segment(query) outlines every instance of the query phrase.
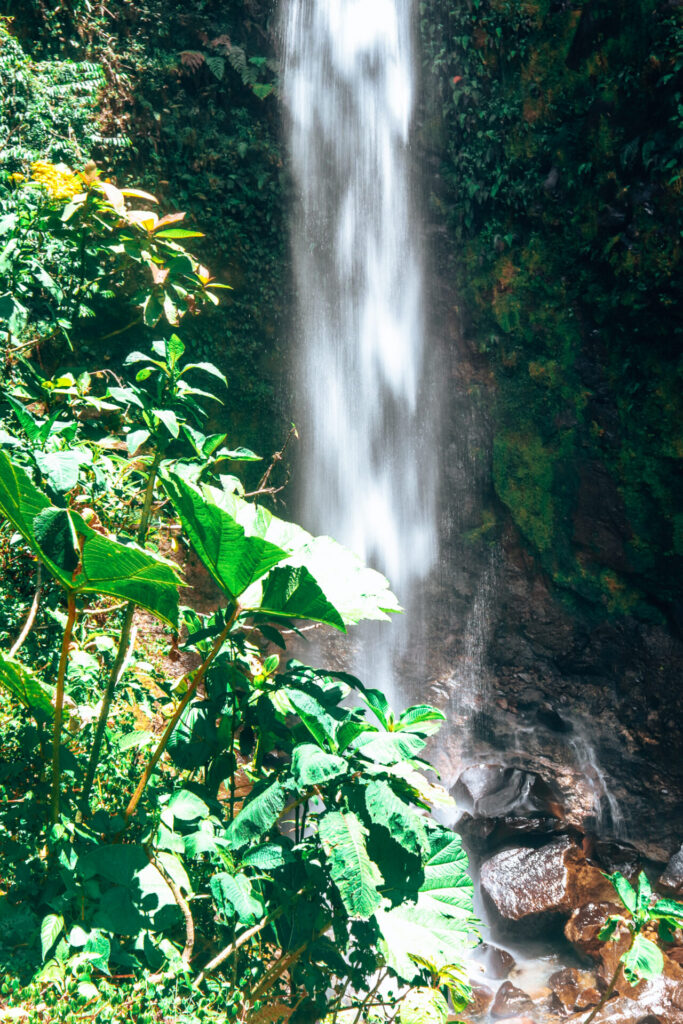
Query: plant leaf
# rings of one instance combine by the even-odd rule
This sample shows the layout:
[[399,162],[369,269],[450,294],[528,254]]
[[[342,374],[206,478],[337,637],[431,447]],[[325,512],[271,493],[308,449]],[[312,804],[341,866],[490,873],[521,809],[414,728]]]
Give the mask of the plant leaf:
[[410,853],[420,856],[430,849],[423,819],[410,808],[409,804],[400,798],[385,780],[373,780],[365,788],[365,801],[369,816],[374,823],[386,829],[394,840]]
[[366,920],[378,909],[381,899],[378,888],[384,881],[377,866],[369,857],[365,841],[367,831],[355,814],[332,811],[325,814],[319,821],[319,835],[330,863],[330,871],[350,918]]
[[242,872],[234,876],[225,872],[213,876],[210,882],[211,890],[219,910],[228,920],[236,913],[240,923],[249,926],[253,925],[265,915],[265,909],[262,899],[255,894],[251,881]]
[[299,744],[293,751],[292,760],[292,773],[298,786],[303,789],[312,786],[321,785],[344,774],[348,769],[348,763],[344,758],[329,754],[322,750],[314,744]]
[[628,881],[619,871],[607,876],[614,887],[622,903],[630,913],[635,914],[637,905],[637,895],[635,890]]
[[175,473],[166,473],[160,475],[164,486],[169,495],[196,552],[214,580],[233,602],[254,582],[287,555],[282,549],[258,537],[247,537],[243,528],[230,514],[205,495]]
[[226,838],[231,848],[238,849],[265,836],[277,821],[286,805],[286,791],[278,780],[258,791],[254,790],[226,831]]
[[249,600],[250,594],[245,600],[245,604],[248,609],[280,618],[293,619],[303,619],[328,625],[342,632],[346,632],[345,624],[339,612],[330,602],[308,569],[302,566],[294,567],[288,565],[275,567],[270,571],[263,584],[260,598],[254,606]]
[[636,985],[642,979],[651,980],[660,976],[664,968],[664,961],[662,952],[655,944],[641,934],[637,934],[630,949],[623,955],[622,960],[624,967],[624,974],[631,985]]
[[30,709],[38,709],[50,717],[54,713],[50,697],[38,679],[30,670],[15,659],[0,652],[0,684],[11,693],[25,706]]

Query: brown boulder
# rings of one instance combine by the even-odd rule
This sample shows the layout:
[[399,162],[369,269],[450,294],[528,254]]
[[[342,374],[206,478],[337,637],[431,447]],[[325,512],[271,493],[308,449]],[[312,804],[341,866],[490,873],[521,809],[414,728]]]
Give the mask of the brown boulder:
[[588,862],[581,848],[569,837],[561,837],[540,848],[515,847],[500,852],[484,863],[481,870],[481,888],[501,917],[508,921],[542,925],[560,915],[569,915],[576,906],[608,899],[613,893],[612,887],[599,870]]
[[510,981],[505,981],[499,989],[491,1009],[491,1017],[504,1019],[516,1015],[527,1013],[535,1008],[533,1002],[526,992],[516,987]]
[[484,942],[474,952],[473,957],[482,967],[487,977],[496,980],[502,980],[507,978],[511,971],[516,965],[514,958],[508,951]]
[[[638,995],[630,997],[623,995],[609,1000],[594,1018],[593,1024],[683,1024],[683,983],[665,977],[638,986]],[[582,1011],[567,1018],[567,1024],[582,1024],[586,1017],[586,1012]]]
[[566,968],[557,972],[550,977],[549,982],[554,995],[555,1002],[560,1009],[571,1011],[597,1005],[600,999],[600,995],[596,975],[587,971],[582,971],[575,968]]
[[597,961],[601,959],[601,953],[604,943],[597,937],[608,917],[615,914],[619,914],[623,909],[615,903],[607,901],[591,901],[575,909],[565,926],[565,935],[569,942],[580,952]]
[[484,985],[471,981],[472,995],[472,999],[467,1008],[468,1014],[475,1017],[482,1015],[489,1010],[494,1001],[494,993],[491,989]]

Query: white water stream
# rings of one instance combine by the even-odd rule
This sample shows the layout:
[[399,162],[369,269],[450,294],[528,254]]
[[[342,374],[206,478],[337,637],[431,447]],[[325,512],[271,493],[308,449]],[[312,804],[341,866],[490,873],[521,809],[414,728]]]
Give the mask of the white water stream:
[[437,553],[436,506],[437,475],[426,385],[423,274],[410,147],[410,133],[416,87],[413,45],[414,0],[289,0],[284,6],[283,94],[288,116],[290,157],[296,192],[292,239],[296,310],[294,328],[297,352],[297,419],[302,445],[299,515],[307,528],[333,536],[387,575],[408,614],[401,625],[365,633],[357,670],[372,684],[392,688],[395,659],[420,627],[416,596],[419,584],[433,566]]

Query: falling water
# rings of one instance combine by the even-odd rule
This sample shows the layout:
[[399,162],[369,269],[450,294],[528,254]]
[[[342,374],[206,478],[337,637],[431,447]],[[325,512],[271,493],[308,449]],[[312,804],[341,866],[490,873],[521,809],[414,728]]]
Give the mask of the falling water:
[[415,56],[413,52],[414,0],[284,0],[283,92],[289,120],[289,148],[296,193],[292,238],[296,301],[298,423],[302,439],[301,518],[311,529],[332,535],[387,575],[409,615],[404,627],[366,636],[361,669],[391,687],[396,650],[415,638],[408,625],[418,623],[416,591],[436,559],[436,474],[430,425],[423,312],[423,275],[410,148],[410,134],[415,92]]

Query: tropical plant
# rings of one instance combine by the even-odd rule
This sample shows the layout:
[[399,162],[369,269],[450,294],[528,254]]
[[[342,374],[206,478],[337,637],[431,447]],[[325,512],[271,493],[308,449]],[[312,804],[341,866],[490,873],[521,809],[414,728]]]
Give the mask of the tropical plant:
[[630,941],[619,959],[614,973],[600,1001],[583,1023],[587,1024],[595,1018],[614,992],[622,973],[632,987],[641,981],[660,977],[664,968],[664,958],[661,950],[654,940],[657,936],[663,942],[674,942],[674,933],[683,926],[683,904],[667,898],[657,898],[644,871],[639,874],[636,888],[618,871],[608,877],[628,915],[610,915],[599,933],[600,940],[616,942],[630,934]]
[[161,319],[174,326],[187,311],[199,309],[205,303],[218,301],[213,289],[227,286],[212,283],[210,274],[180,243],[185,239],[201,237],[201,233],[179,226],[186,214],[179,212],[159,216],[152,211],[128,208],[127,200],[133,198],[155,204],[155,196],[135,188],[119,189],[103,178],[93,163],[77,173],[65,165],[36,160],[32,165],[30,178],[14,175],[16,188],[0,222],[1,249],[0,256],[0,314],[9,347],[29,347],[46,338],[62,336],[71,344],[70,336],[76,322],[95,318],[100,303],[132,306],[133,319],[113,334],[119,334],[140,323],[154,328]]

